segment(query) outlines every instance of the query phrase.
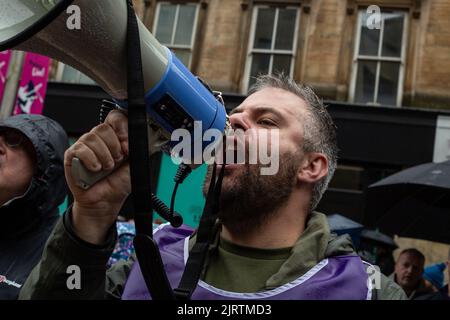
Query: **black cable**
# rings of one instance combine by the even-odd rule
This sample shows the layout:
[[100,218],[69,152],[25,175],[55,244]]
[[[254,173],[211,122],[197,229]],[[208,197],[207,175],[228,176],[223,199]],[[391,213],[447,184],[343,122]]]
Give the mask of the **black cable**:
[[183,183],[186,178],[192,171],[192,169],[187,165],[183,163],[181,163],[178,168],[176,174],[174,178],[175,185],[173,191],[170,204],[170,217],[173,218],[174,216],[174,205],[177,191],[180,184]]
[[191,167],[183,163],[180,163],[176,174],[174,178],[174,180],[175,182],[180,184],[183,183],[186,178],[192,171]]
[[175,183],[175,184],[172,195],[170,205],[170,215],[171,217],[174,213],[174,205],[176,194],[178,189],[179,183]]
[[157,213],[163,218],[169,222],[175,228],[176,228],[180,227],[183,223],[183,219],[181,215],[176,212],[171,212],[171,211],[164,202],[159,199],[156,195],[152,193],[151,196],[152,203],[154,211]]

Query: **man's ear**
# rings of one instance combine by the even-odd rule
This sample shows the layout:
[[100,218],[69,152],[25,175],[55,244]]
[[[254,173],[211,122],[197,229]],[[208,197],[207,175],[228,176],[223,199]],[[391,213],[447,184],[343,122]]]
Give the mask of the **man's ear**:
[[313,153],[306,153],[304,159],[300,168],[297,175],[299,181],[305,183],[315,183],[320,180],[327,175],[328,171],[328,159],[324,154],[320,153],[316,153],[312,152]]

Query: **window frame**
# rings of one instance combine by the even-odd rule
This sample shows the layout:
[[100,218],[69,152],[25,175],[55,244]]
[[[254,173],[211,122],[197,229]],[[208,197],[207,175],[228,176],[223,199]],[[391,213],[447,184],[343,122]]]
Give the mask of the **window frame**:
[[[377,63],[377,67],[375,79],[374,96],[373,102],[365,103],[368,105],[372,105],[379,106],[378,99],[381,63],[384,62],[399,62],[399,72],[397,88],[396,107],[402,107],[402,102],[404,85],[405,71],[407,45],[408,39],[409,15],[407,10],[395,9],[389,9],[389,12],[384,13],[400,13],[404,15],[401,52],[400,57],[385,57],[381,56],[382,46],[383,48],[384,26],[385,21],[383,18],[381,21],[380,38],[377,56],[359,55],[359,50],[361,39],[361,30],[363,15],[366,11],[366,8],[360,8],[358,11],[356,30],[356,36],[353,56],[350,88],[349,101],[353,103],[361,103],[359,102],[355,102],[356,88],[359,61],[373,61]],[[383,8],[381,12],[383,14]]]
[[[170,50],[175,49],[173,50],[179,49],[184,50],[188,49],[190,51],[190,55],[189,62],[187,68],[191,69],[193,59],[194,49],[195,40],[197,35],[197,30],[199,18],[200,8],[200,4],[193,2],[182,2],[184,3],[165,1],[158,1],[156,5],[155,16],[153,23],[152,29],[152,33],[156,38],[156,31],[159,20],[159,17],[161,5],[167,4],[169,5],[176,6],[176,10],[175,14],[174,23],[172,26],[171,44],[161,42],[162,45],[170,49]],[[189,45],[177,45],[173,43],[175,36],[175,32],[178,22],[179,13],[179,9],[181,5],[192,5],[196,7],[195,17],[194,18],[194,25],[191,36],[191,40]]]
[[[248,39],[245,68],[244,71],[242,85],[242,93],[246,94],[248,92],[250,81],[250,75],[253,58],[253,54],[256,53],[270,54],[269,71],[270,73],[273,66],[273,55],[291,55],[290,73],[289,75],[292,79],[294,72],[295,62],[297,51],[299,26],[300,22],[300,6],[289,5],[285,6],[279,5],[269,5],[265,4],[263,5],[256,5],[251,9],[253,10],[252,14],[250,30],[250,35]],[[294,28],[293,41],[292,50],[280,50],[274,49],[276,32],[277,31],[279,11],[280,8],[285,9],[296,9],[296,16]],[[272,33],[272,41],[270,49],[257,49],[253,48],[256,30],[257,19],[258,17],[258,12],[260,8],[276,8],[274,26]]]

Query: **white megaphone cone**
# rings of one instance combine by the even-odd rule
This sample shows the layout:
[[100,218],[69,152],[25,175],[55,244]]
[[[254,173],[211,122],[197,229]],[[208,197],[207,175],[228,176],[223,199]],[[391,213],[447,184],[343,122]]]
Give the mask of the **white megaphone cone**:
[[[122,0],[0,0],[0,51],[11,48],[38,53],[60,61],[77,69],[93,79],[124,108],[127,108],[127,2]],[[210,129],[216,129],[223,133],[228,125],[225,108],[203,84],[189,72],[170,50],[160,44],[142,23],[138,21],[144,81],[145,101],[148,114],[153,123],[159,127],[162,135],[169,138],[174,130],[182,128],[193,133],[195,121],[201,121],[202,133]],[[203,133],[192,139],[192,153],[183,156],[183,160],[188,162],[199,157],[200,152],[213,143],[218,143],[220,139],[208,142],[202,141]],[[79,28],[71,28],[71,14],[80,13]],[[171,148],[179,141],[168,143]],[[200,151],[195,145],[201,145]]]
[[[60,61],[71,66],[87,75],[98,83],[108,94],[117,99],[124,100],[127,96],[126,52],[127,38],[127,25],[126,2],[118,0],[77,0],[71,3],[79,8],[80,18],[79,28],[72,28],[70,24],[71,15],[64,11],[46,27],[31,38],[18,45],[14,49],[38,53]],[[141,49],[145,87],[146,92],[154,87],[161,79],[168,65],[168,53],[166,48],[161,45],[138,19],[141,42]],[[36,2],[36,0],[18,0],[16,6],[26,8],[29,2]]]

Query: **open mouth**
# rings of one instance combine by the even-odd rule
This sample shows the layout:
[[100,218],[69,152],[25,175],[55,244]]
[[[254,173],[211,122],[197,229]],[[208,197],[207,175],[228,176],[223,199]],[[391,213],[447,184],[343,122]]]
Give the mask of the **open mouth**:
[[[238,168],[242,166],[243,166],[243,164],[231,163],[227,163],[229,164],[225,164],[225,170],[230,170]],[[219,168],[223,167],[221,166],[223,165],[218,165]]]
[[225,164],[225,166],[231,168],[237,165],[241,165],[246,163],[246,157],[245,150],[246,152],[245,143],[241,142],[239,138],[235,136],[227,136],[224,142],[221,152],[217,157],[216,160],[218,164]]

